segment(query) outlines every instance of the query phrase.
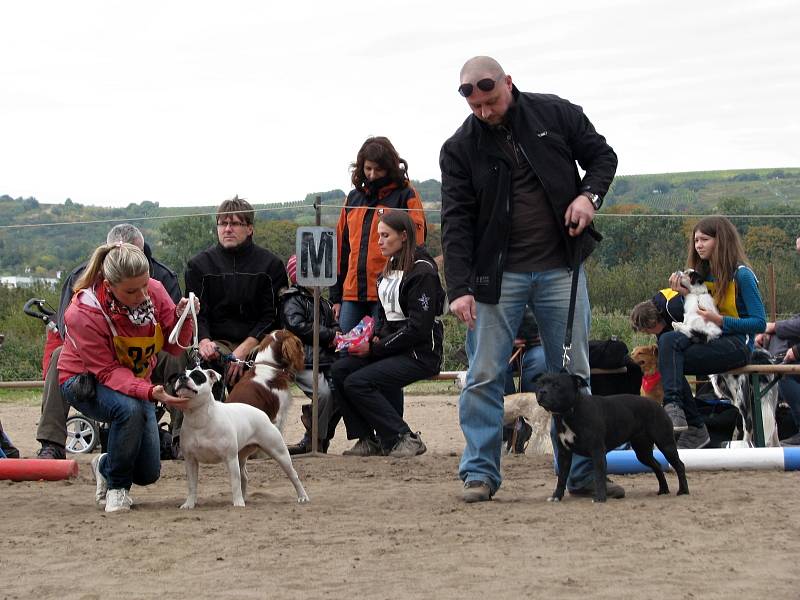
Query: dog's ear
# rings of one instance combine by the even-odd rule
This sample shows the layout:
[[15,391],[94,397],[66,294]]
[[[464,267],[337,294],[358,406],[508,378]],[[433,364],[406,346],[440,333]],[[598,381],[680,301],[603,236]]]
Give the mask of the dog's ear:
[[582,388],[587,388],[589,387],[585,379],[580,376],[575,374],[571,374],[571,378],[575,387],[576,392]]
[[210,385],[212,385],[217,382],[220,381],[221,377],[218,372],[212,369],[206,369],[205,373]]
[[282,340],[281,348],[284,361],[295,371],[303,371],[305,360],[304,348],[302,342],[295,335],[286,330]]

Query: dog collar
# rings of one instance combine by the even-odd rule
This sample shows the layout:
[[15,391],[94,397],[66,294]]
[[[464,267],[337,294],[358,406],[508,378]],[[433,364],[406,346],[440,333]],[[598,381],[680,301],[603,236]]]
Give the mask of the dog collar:
[[642,378],[642,382],[641,386],[644,391],[650,391],[654,389],[661,380],[661,376],[660,372],[656,371],[651,374],[644,374]]
[[243,361],[250,369],[256,365],[264,365],[269,366],[281,372],[283,372],[287,375],[292,378],[295,376],[293,370],[289,368],[275,363],[270,361],[257,361],[252,360],[248,361]]

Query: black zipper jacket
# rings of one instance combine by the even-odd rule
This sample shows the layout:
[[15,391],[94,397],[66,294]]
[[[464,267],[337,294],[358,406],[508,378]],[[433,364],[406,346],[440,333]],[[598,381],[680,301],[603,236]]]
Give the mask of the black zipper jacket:
[[278,292],[288,286],[288,279],[284,265],[276,255],[252,242],[249,238],[237,248],[229,250],[218,244],[199,253],[189,260],[185,274],[186,292],[194,292],[201,304],[198,316],[198,329],[199,339],[224,340],[238,344],[250,336],[260,340],[266,333],[279,328],[278,303]]
[[[464,295],[473,295],[477,301],[494,304],[499,301],[503,269],[513,215],[510,189],[512,165],[487,124],[471,114],[452,137],[445,142],[439,155],[442,174],[442,240],[448,297],[452,300]],[[508,111],[505,125],[510,128],[518,149],[539,179],[558,223],[562,223],[567,207],[581,191],[589,191],[604,197],[616,171],[617,157],[602,135],[598,134],[580,107],[553,95],[522,93],[514,87],[512,91],[515,101]],[[588,235],[571,238],[564,227],[561,232],[570,256],[575,252],[575,243],[581,243],[582,258],[588,256],[601,236],[590,226]],[[586,171],[584,177],[580,178],[576,162]]]
[[[314,297],[312,292],[306,287],[294,285],[280,292],[281,312],[282,320],[284,327],[297,336],[304,343],[305,359],[305,366],[310,370],[313,366],[313,335],[314,313]],[[339,329],[339,325],[334,315],[332,303],[327,299],[320,296],[319,303],[320,310],[319,329],[319,367],[326,367],[333,363],[336,357],[334,349],[331,345],[336,333]]]
[[398,298],[401,311],[406,318],[399,321],[387,321],[383,305],[376,326],[376,334],[379,340],[371,344],[371,353],[379,358],[400,354],[410,354],[431,368],[432,374],[438,373],[441,367],[443,352],[443,325],[437,317],[443,313],[445,295],[439,279],[438,270],[434,261],[423,246],[418,246],[415,253],[415,262],[410,272],[404,274],[398,290]]

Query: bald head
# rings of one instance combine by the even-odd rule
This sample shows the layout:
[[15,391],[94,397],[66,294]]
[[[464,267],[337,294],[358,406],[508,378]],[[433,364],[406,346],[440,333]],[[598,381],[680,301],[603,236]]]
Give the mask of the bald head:
[[461,69],[459,92],[466,100],[473,114],[482,121],[490,125],[495,126],[502,123],[509,108],[513,103],[513,86],[511,76],[505,74],[504,70],[496,60],[487,56],[477,56],[468,60]]
[[505,72],[499,63],[493,58],[486,56],[477,56],[468,60],[463,66],[460,72],[460,83],[479,80],[483,78],[489,78],[496,80],[504,76]]

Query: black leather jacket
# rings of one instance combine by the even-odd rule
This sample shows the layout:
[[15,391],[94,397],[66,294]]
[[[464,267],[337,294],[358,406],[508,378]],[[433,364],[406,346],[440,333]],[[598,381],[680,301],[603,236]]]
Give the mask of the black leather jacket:
[[[284,327],[296,335],[304,343],[305,357],[305,366],[310,369],[313,365],[313,343],[314,299],[313,294],[308,288],[294,285],[280,292],[281,315]],[[328,299],[320,297],[319,344],[319,367],[329,366],[336,359],[335,350],[332,346],[335,334],[339,329],[339,325],[334,315],[332,304]]]
[[[442,178],[442,240],[448,297],[452,300],[464,295],[474,295],[477,301],[494,304],[499,300],[505,256],[513,216],[510,187],[512,166],[487,125],[472,114],[443,146],[440,155]],[[590,191],[604,197],[616,171],[617,157],[602,135],[598,134],[580,107],[553,95],[522,93],[513,87],[514,104],[509,108],[505,125],[511,129],[521,154],[530,164],[540,181],[558,223],[562,223],[568,206],[581,191]],[[586,235],[572,239],[563,227],[561,233],[571,256],[577,239],[581,243],[583,259],[589,255],[595,246],[595,240]],[[576,162],[586,171],[584,177],[580,178]]]

